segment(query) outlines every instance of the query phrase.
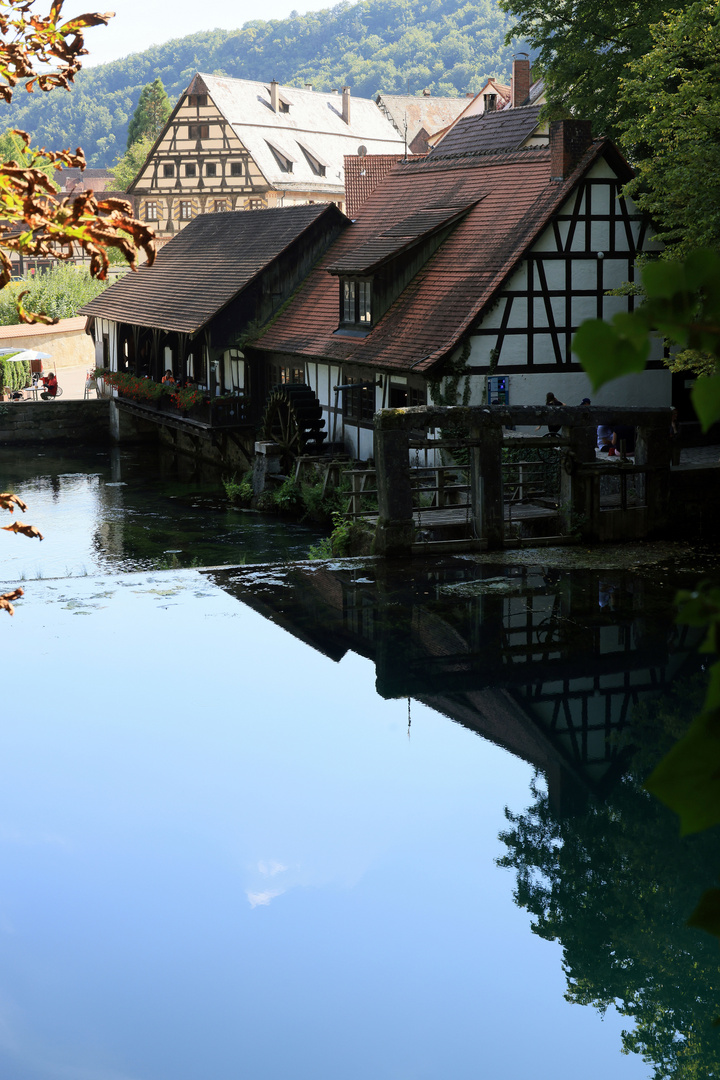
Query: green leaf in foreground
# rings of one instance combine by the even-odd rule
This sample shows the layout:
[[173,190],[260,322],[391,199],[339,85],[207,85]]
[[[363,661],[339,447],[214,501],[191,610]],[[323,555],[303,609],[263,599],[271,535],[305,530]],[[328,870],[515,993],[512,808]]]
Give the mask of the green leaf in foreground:
[[707,432],[712,425],[720,420],[720,373],[712,376],[696,380],[691,391],[692,402],[702,426],[702,431]]
[[703,712],[696,718],[688,732],[659,763],[646,782],[645,787],[679,816],[682,836],[720,824],[720,710]]
[[646,324],[635,315],[623,313],[614,317],[612,324],[599,320],[588,320],[581,325],[573,338],[572,347],[590,378],[594,391],[613,379],[624,375],[643,372],[651,347]]

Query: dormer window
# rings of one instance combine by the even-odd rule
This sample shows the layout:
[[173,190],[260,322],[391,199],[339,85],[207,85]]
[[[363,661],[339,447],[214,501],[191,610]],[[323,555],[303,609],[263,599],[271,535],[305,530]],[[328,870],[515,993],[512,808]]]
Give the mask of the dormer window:
[[305,158],[313,173],[318,176],[326,176],[326,164],[321,161],[301,144],[299,144]]
[[372,323],[372,281],[367,279],[341,278],[341,308],[340,315],[341,323],[358,325],[368,329]]
[[285,173],[292,173],[294,160],[290,155],[282,151],[268,142],[267,144],[280,170]]
[[289,113],[290,109],[290,105],[284,100],[280,99],[279,104],[279,113]]
[[497,94],[491,93],[483,95],[485,113],[486,112],[496,111],[497,101]]

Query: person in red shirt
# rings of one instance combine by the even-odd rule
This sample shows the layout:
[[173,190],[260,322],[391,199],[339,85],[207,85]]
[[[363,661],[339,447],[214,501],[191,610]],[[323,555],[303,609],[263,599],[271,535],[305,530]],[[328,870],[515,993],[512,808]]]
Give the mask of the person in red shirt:
[[56,373],[51,371],[47,377],[42,377],[42,382],[46,389],[40,395],[43,400],[48,400],[56,397],[58,388]]

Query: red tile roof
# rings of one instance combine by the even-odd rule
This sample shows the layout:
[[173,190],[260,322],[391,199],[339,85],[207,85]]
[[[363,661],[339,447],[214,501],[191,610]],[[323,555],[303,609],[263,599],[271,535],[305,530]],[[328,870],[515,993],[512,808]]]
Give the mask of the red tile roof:
[[[607,139],[594,143],[565,181],[551,181],[549,147],[455,158],[427,158],[398,165],[368,199],[356,221],[346,229],[308,278],[284,312],[255,344],[260,350],[330,360],[343,360],[384,369],[427,371],[453,349],[464,332],[491,299],[590,165],[604,153],[626,180],[631,174],[627,165]],[[374,327],[362,338],[337,334],[339,315],[338,280],[327,271],[416,211],[441,206],[457,206],[480,200],[465,216]]]
[[406,157],[402,154],[389,154],[385,155],[367,155],[361,158],[355,155],[348,155],[344,157],[346,213],[351,219],[357,216],[358,211],[368,197],[391,170]]

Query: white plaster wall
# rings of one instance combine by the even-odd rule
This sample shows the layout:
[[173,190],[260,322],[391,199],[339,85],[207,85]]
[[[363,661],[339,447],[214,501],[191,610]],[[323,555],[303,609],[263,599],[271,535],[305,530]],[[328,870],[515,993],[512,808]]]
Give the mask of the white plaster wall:
[[[590,397],[592,405],[661,407],[671,405],[671,373],[665,369],[654,369],[643,373],[624,376],[610,382],[594,394],[587,374],[578,371],[539,374],[535,373],[509,374],[509,399],[511,405],[544,405],[547,393],[552,391],[559,400],[568,405],[580,404],[584,397]],[[483,377],[476,377],[473,382],[479,384],[485,383]],[[481,403],[473,400],[473,404]]]

